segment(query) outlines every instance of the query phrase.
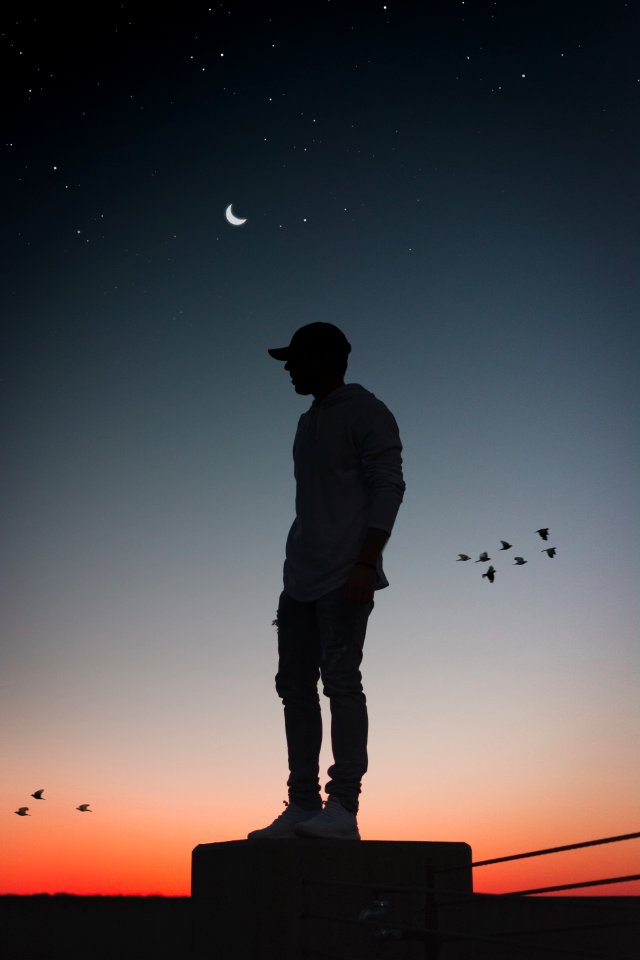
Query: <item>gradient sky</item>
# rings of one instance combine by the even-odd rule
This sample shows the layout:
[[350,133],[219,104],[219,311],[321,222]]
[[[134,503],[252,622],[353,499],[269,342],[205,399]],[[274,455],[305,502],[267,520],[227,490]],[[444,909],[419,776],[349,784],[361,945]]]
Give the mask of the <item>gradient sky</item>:
[[[320,320],[338,324],[353,346],[345,381],[359,383],[386,403],[400,426],[406,494],[383,558],[390,588],[376,593],[362,664],[370,718],[369,758],[358,818],[363,839],[467,841],[477,859],[640,830],[638,583],[639,256],[640,252],[638,3],[632,2],[307,2],[301,4],[229,2],[159,6],[153,17],[133,4],[112,4],[100,18],[26,4],[3,18],[2,51],[11,77],[3,139],[3,346],[2,350],[0,892],[189,893],[190,851],[196,844],[242,838],[283,810],[287,772],[282,705],[275,692],[277,607],[286,537],[294,516],[293,440],[298,419],[314,398],[298,396],[267,348],[286,345],[298,326]],[[639,841],[478,871],[474,888],[495,891],[637,873]],[[558,556],[548,559],[535,529],[548,525]],[[488,550],[498,574],[490,585],[475,558]],[[320,765],[324,784],[329,763],[328,702],[322,697],[327,736]],[[233,228],[223,217],[228,203],[247,223]],[[638,894],[639,884],[588,891]],[[44,786],[46,802],[28,796]]]

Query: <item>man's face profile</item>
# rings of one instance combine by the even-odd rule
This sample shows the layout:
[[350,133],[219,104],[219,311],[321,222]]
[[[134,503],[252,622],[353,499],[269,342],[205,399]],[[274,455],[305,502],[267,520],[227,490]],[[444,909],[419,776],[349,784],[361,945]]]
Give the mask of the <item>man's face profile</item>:
[[289,372],[297,393],[304,395],[321,393],[328,387],[334,388],[341,382],[341,378],[336,374],[332,358],[325,354],[316,353],[312,354],[300,354],[292,356],[284,365],[284,369]]

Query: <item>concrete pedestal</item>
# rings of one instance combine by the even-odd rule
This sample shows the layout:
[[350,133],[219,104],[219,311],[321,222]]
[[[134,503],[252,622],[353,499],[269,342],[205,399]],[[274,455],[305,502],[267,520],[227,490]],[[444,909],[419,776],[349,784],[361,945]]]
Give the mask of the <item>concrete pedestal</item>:
[[[461,960],[467,955],[464,944],[434,939],[420,931],[438,928],[466,933],[468,906],[446,902],[472,895],[471,848],[465,843],[312,840],[246,841],[200,844],[192,853],[192,911],[193,921],[192,960],[301,960],[325,957],[332,960]],[[376,918],[374,901],[386,901],[383,915]],[[393,887],[428,888],[436,891],[397,890]],[[359,919],[366,910],[375,910],[365,919]],[[379,931],[388,930],[383,940]]]

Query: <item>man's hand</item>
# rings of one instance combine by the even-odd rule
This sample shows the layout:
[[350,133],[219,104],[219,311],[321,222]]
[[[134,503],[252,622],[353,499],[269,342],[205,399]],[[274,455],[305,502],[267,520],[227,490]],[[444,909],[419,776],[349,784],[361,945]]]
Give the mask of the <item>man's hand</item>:
[[370,603],[374,597],[374,589],[376,581],[376,570],[368,566],[357,564],[353,569],[349,583],[349,598],[352,603],[360,605]]

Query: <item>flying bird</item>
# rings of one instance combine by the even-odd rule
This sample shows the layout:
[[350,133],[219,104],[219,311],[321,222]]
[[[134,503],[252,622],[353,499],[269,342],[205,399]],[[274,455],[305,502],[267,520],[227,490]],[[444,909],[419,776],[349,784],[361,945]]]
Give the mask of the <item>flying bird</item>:
[[521,557],[518,557],[518,556],[514,558],[515,562],[514,565],[522,565],[528,562],[528,561]]
[[541,528],[535,531],[536,532],[540,535],[543,540],[548,540],[549,530],[549,528]]
[[24,816],[31,815],[27,812],[29,809],[29,807],[24,806],[19,808],[14,812],[18,815],[20,816]]
[[493,566],[490,566],[485,573],[481,574],[483,578],[487,577],[492,584],[494,582],[495,574],[495,570]]
[[506,550],[508,549],[513,545],[503,540],[500,540],[501,545],[501,550]]
[[470,556],[463,553],[459,553],[461,554],[458,554],[458,561],[466,561],[471,559]]
[[30,795],[37,800],[41,800],[45,799],[42,795],[44,791],[44,788],[42,788],[37,790]]
[[488,553],[487,552],[483,552],[479,555],[479,559],[474,562],[485,562],[491,559],[488,555]]
[[89,809],[90,804],[86,803],[82,803],[84,804],[81,804],[77,807],[75,809],[81,812],[94,812]]
[[552,548],[547,548],[542,550],[541,552],[543,552],[547,554],[550,558],[553,558],[556,554],[556,548],[554,547],[550,547]]

